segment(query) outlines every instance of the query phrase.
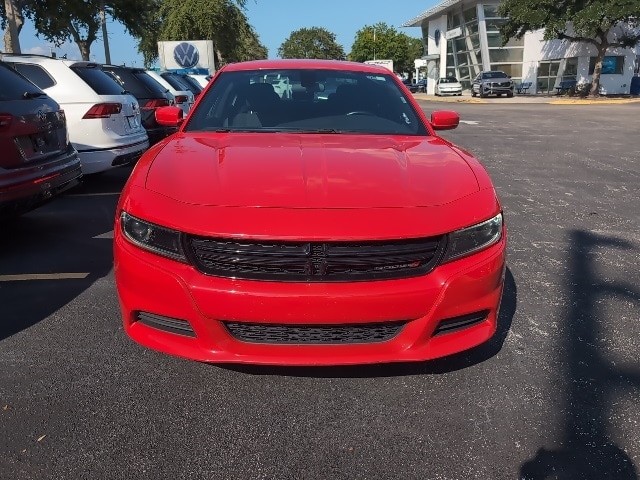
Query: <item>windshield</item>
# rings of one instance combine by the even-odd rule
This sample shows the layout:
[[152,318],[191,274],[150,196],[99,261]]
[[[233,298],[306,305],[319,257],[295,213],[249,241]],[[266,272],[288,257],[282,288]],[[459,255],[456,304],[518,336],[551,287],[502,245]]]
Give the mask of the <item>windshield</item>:
[[391,75],[339,70],[300,69],[223,72],[217,77],[185,127],[185,131],[239,131],[266,132],[286,131],[310,133],[343,133],[417,135],[429,135],[428,131],[407,97]]
[[505,72],[498,71],[494,71],[492,72],[487,72],[483,74],[483,78],[490,78],[488,79],[495,78],[508,78],[508,77]]
[[440,81],[441,84],[446,83],[458,83],[458,81],[456,78],[452,77],[447,77],[449,78],[441,78]]

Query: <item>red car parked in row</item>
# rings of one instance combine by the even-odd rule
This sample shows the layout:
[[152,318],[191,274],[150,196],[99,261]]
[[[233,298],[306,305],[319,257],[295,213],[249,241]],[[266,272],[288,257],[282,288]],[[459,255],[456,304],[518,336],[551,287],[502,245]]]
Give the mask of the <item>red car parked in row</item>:
[[[216,74],[184,122],[179,107],[158,108],[157,120],[166,125],[180,125],[179,132],[151,148],[137,164],[119,199],[114,233],[115,275],[125,330],[133,339],[151,348],[200,361],[296,365],[328,365],[427,360],[451,354],[482,344],[494,334],[504,281],[506,235],[501,206],[487,172],[474,157],[434,133],[458,126],[458,114],[447,111],[432,112],[430,122],[394,74],[381,67],[350,62],[311,60],[265,60],[227,65]],[[279,95],[268,81],[272,78],[285,79],[292,91]]]

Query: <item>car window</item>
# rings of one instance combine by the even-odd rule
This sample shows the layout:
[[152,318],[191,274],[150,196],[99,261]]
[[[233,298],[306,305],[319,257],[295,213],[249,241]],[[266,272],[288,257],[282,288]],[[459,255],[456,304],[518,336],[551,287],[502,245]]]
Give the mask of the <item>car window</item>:
[[51,87],[56,84],[55,80],[49,75],[45,69],[38,65],[33,64],[13,63],[13,68],[39,87],[39,88],[43,89]]
[[27,92],[31,93],[40,92],[40,89],[25,78],[11,69],[7,64],[0,63],[0,85],[3,85],[0,89],[0,101],[18,100],[24,98],[24,94]]
[[377,134],[428,135],[428,131],[411,103],[392,75],[340,70],[315,70],[293,69],[266,73],[265,70],[224,72],[218,76],[185,127],[187,131],[237,130],[263,132],[288,131]]
[[133,69],[115,68],[107,67],[104,71],[109,74],[126,90],[137,98],[165,98],[166,89],[142,70],[138,71]]
[[123,87],[118,84],[113,78],[98,68],[92,67],[71,67],[71,70],[75,73],[99,95],[120,95],[123,91]]
[[192,90],[192,86],[190,85],[177,75],[163,73],[161,74],[162,78],[170,84],[175,90],[184,91],[190,91],[194,93]]

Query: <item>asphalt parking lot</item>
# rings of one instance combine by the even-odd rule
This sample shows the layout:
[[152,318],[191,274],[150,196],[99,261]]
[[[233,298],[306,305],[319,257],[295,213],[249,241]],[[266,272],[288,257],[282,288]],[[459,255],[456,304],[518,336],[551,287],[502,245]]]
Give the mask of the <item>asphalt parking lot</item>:
[[123,333],[113,279],[111,244],[114,211],[119,192],[130,171],[124,167],[87,180],[81,188],[3,227],[0,239],[0,478],[5,479],[528,479],[638,479],[640,475],[640,185],[640,103],[620,105],[551,105],[543,103],[439,103],[420,98],[424,110],[452,109],[461,113],[461,127],[441,135],[475,154],[490,172],[504,206],[508,230],[508,270],[498,333],[489,343],[460,355],[427,363],[331,368],[286,368],[215,366],[178,359],[137,346]]

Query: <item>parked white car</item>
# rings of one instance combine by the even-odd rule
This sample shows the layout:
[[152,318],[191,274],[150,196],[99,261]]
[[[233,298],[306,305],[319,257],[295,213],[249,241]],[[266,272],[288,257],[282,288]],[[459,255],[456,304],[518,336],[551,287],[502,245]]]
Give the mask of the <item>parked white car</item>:
[[81,163],[83,174],[91,174],[101,172],[119,166],[136,162],[149,147],[148,137],[141,123],[141,113],[137,99],[127,93],[95,63],[53,58],[39,55],[19,55],[3,54],[3,60],[41,89],[61,106],[66,116],[69,135],[69,139],[78,152]]
[[436,96],[443,95],[462,95],[462,86],[459,82],[455,77],[443,77],[436,80],[435,91]]
[[198,82],[203,88],[207,86],[212,77],[211,75],[195,74],[189,74],[189,76]]
[[194,96],[192,92],[187,90],[176,90],[159,72],[152,70],[147,70],[147,74],[148,74],[161,85],[168,90],[169,93],[172,94],[174,100],[174,104],[182,109],[184,115],[186,116],[193,105],[194,101]]

